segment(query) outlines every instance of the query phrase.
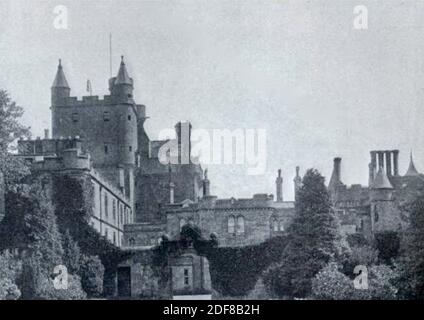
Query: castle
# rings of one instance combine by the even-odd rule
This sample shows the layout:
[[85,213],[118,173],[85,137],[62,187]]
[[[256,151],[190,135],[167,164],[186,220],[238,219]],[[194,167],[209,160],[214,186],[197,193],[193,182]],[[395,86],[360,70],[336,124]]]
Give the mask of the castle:
[[[293,217],[295,209],[295,201],[284,201],[283,190],[283,178],[280,169],[275,182],[276,196],[258,193],[247,199],[219,199],[210,193],[210,182],[206,170],[191,160],[191,123],[179,122],[175,125],[176,137],[173,142],[178,146],[177,162],[161,163],[160,158],[160,148],[170,140],[161,141],[151,140],[145,131],[146,107],[135,102],[133,94],[134,83],[127,70],[122,56],[117,76],[109,79],[109,94],[101,99],[97,96],[73,97],[60,60],[51,91],[52,137],[47,129],[43,139],[18,140],[18,156],[28,160],[31,164],[33,172],[56,176],[84,177],[91,183],[93,190],[91,226],[112,243],[121,248],[141,255],[158,245],[163,239],[178,240],[182,229],[186,225],[196,225],[204,237],[216,239],[219,246],[232,247],[258,244],[276,236],[284,234]],[[361,233],[370,239],[376,232],[402,230],[407,221],[402,212],[402,204],[424,187],[424,176],[416,170],[411,156],[409,169],[404,176],[400,176],[398,170],[398,150],[390,151],[372,151],[369,167],[369,183],[366,187],[358,185],[346,186],[341,180],[341,158],[334,158],[334,167],[328,188],[334,208],[341,222],[343,232],[347,234]],[[170,262],[172,271],[174,287],[184,288],[197,282],[201,288],[210,287],[207,263],[190,251]],[[143,270],[149,266],[148,259],[138,257],[123,262],[118,272],[118,293],[125,295],[139,295]],[[300,170],[297,166],[293,182],[295,193],[301,186]],[[0,216],[5,203],[0,193]],[[183,143],[183,135],[189,136],[188,145]],[[181,158],[190,159],[185,163]]]

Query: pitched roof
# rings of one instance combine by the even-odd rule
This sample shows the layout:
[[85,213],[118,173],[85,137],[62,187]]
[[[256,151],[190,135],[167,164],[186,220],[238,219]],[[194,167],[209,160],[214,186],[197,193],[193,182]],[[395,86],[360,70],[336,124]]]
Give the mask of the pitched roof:
[[59,63],[57,72],[52,86],[53,87],[69,88],[69,86],[64,73],[63,70],[61,63],[61,59],[59,59]]
[[375,178],[373,182],[372,188],[375,189],[393,189],[393,187],[387,176],[387,175],[385,171],[382,167],[380,167]]
[[129,76],[123,59],[123,56],[121,56],[121,62],[120,66],[115,82],[115,84],[128,84],[132,85],[132,80]]
[[419,175],[419,173],[415,167],[413,160],[412,153],[411,151],[410,156],[410,160],[408,169],[405,175],[406,176],[415,176]]

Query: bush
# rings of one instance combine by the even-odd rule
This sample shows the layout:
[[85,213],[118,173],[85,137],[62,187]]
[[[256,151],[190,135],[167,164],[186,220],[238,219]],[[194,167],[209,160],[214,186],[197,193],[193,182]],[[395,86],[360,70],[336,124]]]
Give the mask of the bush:
[[0,255],[0,300],[9,299],[17,299],[22,295],[16,284],[16,280],[20,273],[22,269],[22,265],[13,255],[8,252],[6,252]]
[[56,289],[53,284],[53,279],[43,276],[40,280],[40,286],[39,291],[37,295],[37,299],[56,300],[82,300],[87,298],[86,294],[82,288],[81,283],[80,277],[76,275],[68,275],[68,285],[66,289]]
[[21,295],[21,293],[19,289],[15,283],[10,279],[8,278],[4,278],[6,279],[0,279],[0,300],[14,300],[18,299]]
[[378,250],[379,254],[379,258],[381,262],[387,264],[391,264],[393,259],[397,258],[399,254],[400,244],[400,238],[398,233],[393,231],[386,231],[380,232],[375,234],[375,245]]
[[352,298],[354,289],[353,283],[346,275],[339,271],[341,267],[335,263],[330,263],[318,273],[315,277],[312,282],[312,293],[315,299],[334,300],[347,300]]
[[368,267],[377,264],[378,260],[378,251],[370,246],[353,246],[350,253],[342,263],[343,267],[343,273],[349,277],[352,278],[355,276],[353,272],[355,267],[359,265],[363,265]]
[[98,256],[82,256],[80,270],[80,272],[82,287],[89,297],[97,297],[103,294],[103,280],[105,269],[101,261]]
[[375,265],[368,268],[368,289],[354,289],[353,280],[350,279],[340,271],[340,266],[334,263],[330,263],[317,274],[313,280],[312,290],[314,298],[321,299],[342,300],[346,299],[357,300],[389,300],[397,298],[397,291],[392,282],[396,279],[396,274],[388,265]]

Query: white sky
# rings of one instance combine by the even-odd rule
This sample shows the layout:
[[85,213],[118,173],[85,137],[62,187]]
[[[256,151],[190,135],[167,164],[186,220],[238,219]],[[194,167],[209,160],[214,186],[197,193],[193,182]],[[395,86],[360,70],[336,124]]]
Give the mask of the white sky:
[[[255,193],[273,193],[277,168],[283,169],[285,199],[292,199],[294,167],[299,164],[302,173],[311,166],[319,169],[328,179],[331,172],[333,156],[342,156],[342,178],[345,183],[367,183],[369,151],[373,149],[400,149],[400,172],[406,171],[409,151],[412,147],[417,168],[424,171],[424,128],[420,125],[424,116],[423,100],[424,94],[424,0],[352,1],[348,0],[276,1],[34,1],[0,0],[0,88],[8,89],[13,99],[25,108],[24,122],[32,127],[34,136],[42,135],[43,129],[50,127],[50,89],[56,70],[58,57],[62,59],[72,96],[86,95],[86,79],[92,80],[93,94],[106,95],[109,75],[109,33],[113,33],[113,74],[117,72],[120,54],[124,54],[129,73],[135,80],[135,102],[147,105],[146,130],[153,140],[161,129],[172,128],[177,121],[190,120],[195,128],[215,129],[262,128],[267,130],[267,170],[264,175],[248,176],[244,166],[210,166],[211,192],[221,197],[247,197]],[[353,9],[359,3],[368,7],[369,30],[353,30]],[[59,31],[53,27],[54,7],[61,4],[67,6],[69,29]]]

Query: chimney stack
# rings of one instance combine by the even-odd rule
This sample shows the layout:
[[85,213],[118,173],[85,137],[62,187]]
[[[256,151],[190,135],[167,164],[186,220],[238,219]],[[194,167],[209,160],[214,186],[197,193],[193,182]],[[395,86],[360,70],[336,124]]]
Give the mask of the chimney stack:
[[281,169],[278,170],[278,175],[276,179],[276,192],[277,202],[283,202],[283,179],[281,175]]
[[298,191],[301,187],[302,181],[299,173],[300,169],[300,167],[298,166],[296,166],[296,175],[294,179],[293,178],[294,184],[295,199],[296,201]]
[[207,175],[208,172],[206,168],[204,172],[203,187],[203,196],[209,196],[210,194],[210,182]]
[[391,162],[392,164],[391,157],[391,151],[385,151],[386,161],[386,172],[387,176],[391,176],[392,175]]
[[393,174],[394,176],[398,176],[399,175],[398,168],[398,162],[399,150],[394,150],[392,151],[393,155]]
[[382,151],[377,151],[378,157],[378,169],[380,168],[384,168],[384,152]]

